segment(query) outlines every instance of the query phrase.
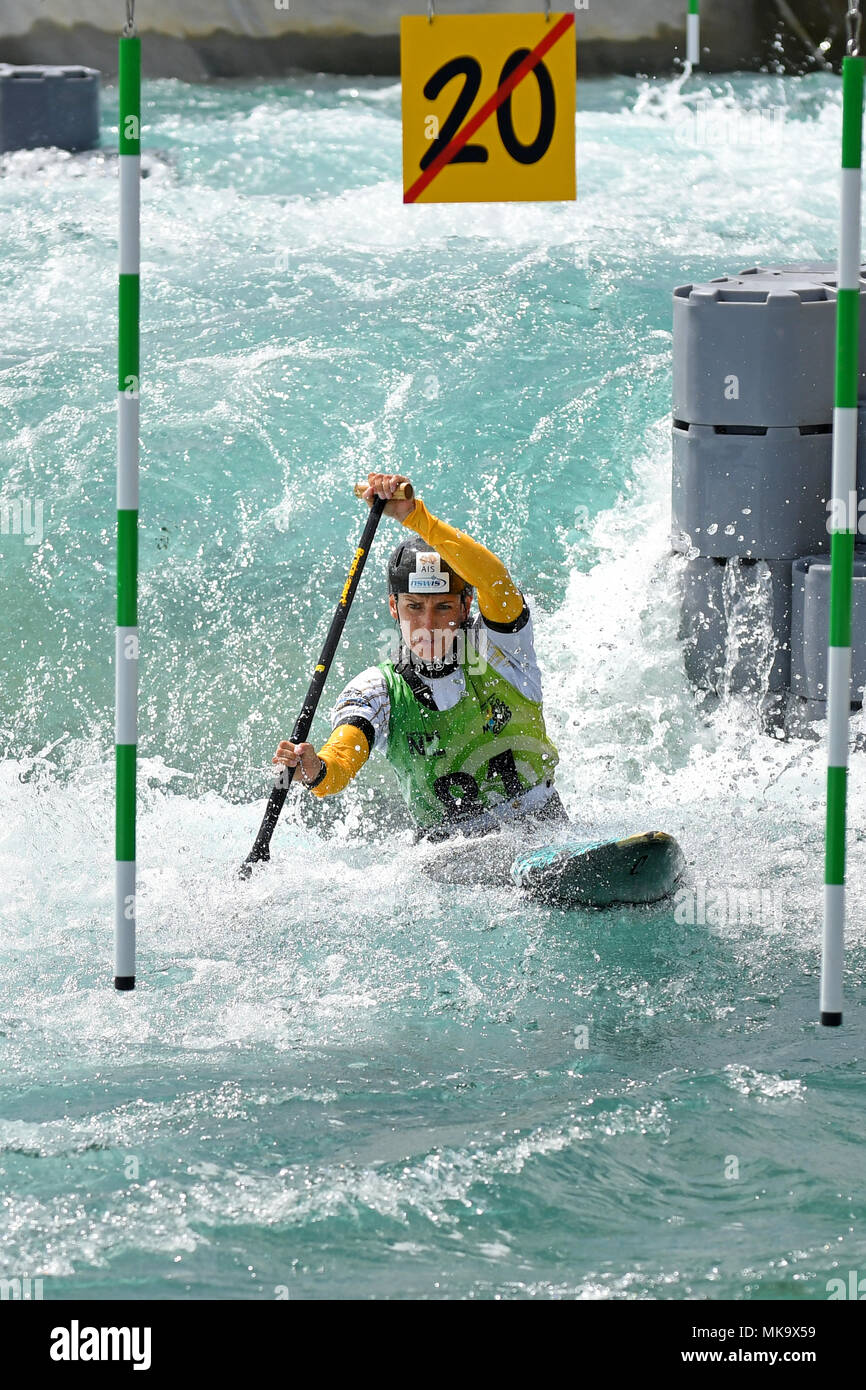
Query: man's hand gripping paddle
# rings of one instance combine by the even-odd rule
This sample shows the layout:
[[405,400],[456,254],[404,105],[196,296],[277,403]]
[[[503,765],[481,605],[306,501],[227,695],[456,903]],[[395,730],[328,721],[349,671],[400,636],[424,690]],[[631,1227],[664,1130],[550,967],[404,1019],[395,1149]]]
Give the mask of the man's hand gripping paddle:
[[[414,493],[411,484],[406,483],[397,487],[389,498],[378,496],[374,498],[364,530],[356,551],[324,645],[310,683],[309,688],[291,735],[291,743],[296,744],[306,741],[371,546],[385,507],[390,500],[412,500]],[[270,860],[270,841],[285,802],[292,773],[283,767],[278,784],[271,791],[261,825],[253,847],[239,870],[239,877],[249,880],[254,863]],[[368,485],[358,484],[353,491],[360,498],[368,490]]]

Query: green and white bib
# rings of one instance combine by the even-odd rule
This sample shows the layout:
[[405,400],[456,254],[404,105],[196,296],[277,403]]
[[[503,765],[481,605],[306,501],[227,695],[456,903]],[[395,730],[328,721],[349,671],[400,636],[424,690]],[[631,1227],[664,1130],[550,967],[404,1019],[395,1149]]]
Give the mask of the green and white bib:
[[379,664],[388,690],[390,709],[386,754],[395,771],[403,795],[416,821],[424,828],[472,818],[518,800],[531,786],[552,785],[559,754],[546,733],[541,704],[524,696],[477,653],[464,667],[465,692],[452,708],[441,711],[434,706],[428,687],[406,665],[396,669],[392,661]]

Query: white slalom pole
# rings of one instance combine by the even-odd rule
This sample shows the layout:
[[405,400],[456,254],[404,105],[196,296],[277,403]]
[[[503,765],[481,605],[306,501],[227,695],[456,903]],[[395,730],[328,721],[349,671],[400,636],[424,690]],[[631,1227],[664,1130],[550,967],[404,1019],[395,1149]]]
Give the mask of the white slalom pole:
[[839,1026],[842,1021],[842,982],[845,920],[846,816],[850,703],[852,582],[857,515],[851,516],[850,499],[856,498],[857,464],[861,238],[861,186],[864,61],[859,55],[859,7],[848,11],[848,55],[842,60],[843,108],[840,241],[838,275],[836,357],[831,498],[844,500],[844,520],[836,522],[837,506],[831,507],[831,587],[828,655],[827,740],[828,753],[824,911],[819,1018],[824,1026]]
[[115,940],[114,985],[121,991],[135,987],[136,860],[136,782],[139,637],[137,608],[138,586],[139,377],[140,166],[140,39],[134,36],[134,0],[127,0],[127,23],[119,44],[119,180],[120,202],[118,320],[117,587],[117,619],[115,649],[116,704]]
[[699,0],[689,0],[689,10],[687,14],[686,49],[686,60],[692,69],[698,66],[700,59],[700,29]]

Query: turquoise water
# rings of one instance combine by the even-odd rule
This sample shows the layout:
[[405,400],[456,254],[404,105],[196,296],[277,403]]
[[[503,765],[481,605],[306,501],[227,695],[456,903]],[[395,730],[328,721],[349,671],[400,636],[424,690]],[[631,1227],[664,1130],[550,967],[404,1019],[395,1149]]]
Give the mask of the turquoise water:
[[[512,1297],[822,1299],[834,1274],[866,1270],[863,1183],[864,755],[852,760],[851,896],[845,1028],[824,1032],[816,1025],[824,764],[821,746],[766,737],[745,698],[709,707],[686,684],[677,637],[677,565],[668,548],[671,287],[756,264],[834,259],[840,102],[835,79],[754,77],[688,84],[604,79],[580,84],[577,205],[402,207],[398,86],[308,76],[266,86],[148,84],[143,220],[142,589],[139,989],[121,997],[111,990],[116,183],[112,161],[31,153],[5,157],[0,185],[0,499],[42,499],[43,536],[0,536],[0,1043],[0,1273],[44,1278],[45,1297]],[[575,822],[601,837],[661,826],[681,839],[696,895],[763,894],[759,921],[735,908],[576,914],[525,906],[506,890],[445,887],[420,877],[390,770],[377,759],[339,801],[292,796],[275,837],[273,864],[244,887],[234,876],[259,824],[273,747],[290,733],[364,517],[350,486],[372,467],[407,472],[432,510],[488,542],[507,560],[532,604],[564,800]],[[397,529],[387,521],[361,585],[326,697],[373,659],[389,632],[381,569]],[[105,147],[116,137],[115,92],[106,91]],[[757,118],[775,138],[747,143]]]

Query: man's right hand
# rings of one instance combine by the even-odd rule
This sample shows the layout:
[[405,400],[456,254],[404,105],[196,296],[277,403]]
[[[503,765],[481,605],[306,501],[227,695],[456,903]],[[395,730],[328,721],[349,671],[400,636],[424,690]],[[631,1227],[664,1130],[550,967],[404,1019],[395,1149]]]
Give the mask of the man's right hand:
[[293,770],[292,780],[301,780],[300,767],[308,781],[312,781],[321,770],[322,762],[312,744],[304,742],[295,744],[289,741],[281,741],[272,762]]

